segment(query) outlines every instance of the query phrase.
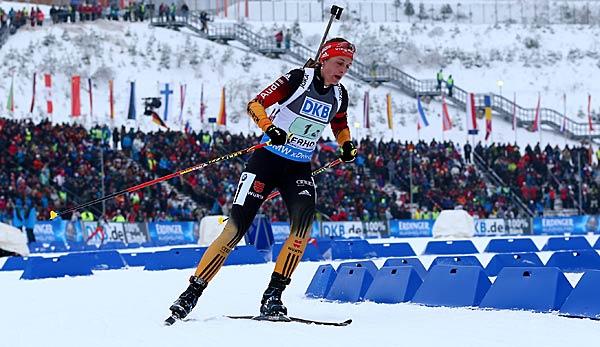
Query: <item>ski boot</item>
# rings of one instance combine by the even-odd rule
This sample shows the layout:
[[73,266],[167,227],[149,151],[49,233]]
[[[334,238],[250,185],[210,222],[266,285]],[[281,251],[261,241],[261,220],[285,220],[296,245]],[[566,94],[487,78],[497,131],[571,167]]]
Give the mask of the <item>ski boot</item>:
[[283,304],[281,297],[283,291],[290,282],[291,280],[273,271],[268,287],[264,293],[261,302],[260,313],[259,320],[283,321],[287,321],[291,320],[287,316],[287,309]]
[[191,311],[195,306],[204,289],[205,289],[208,283],[199,277],[195,276],[191,276],[189,282],[190,280],[190,285],[188,287],[171,306],[169,309],[172,313],[171,317],[166,321],[167,325],[173,324],[168,321],[175,321],[175,319],[182,319],[186,317]]

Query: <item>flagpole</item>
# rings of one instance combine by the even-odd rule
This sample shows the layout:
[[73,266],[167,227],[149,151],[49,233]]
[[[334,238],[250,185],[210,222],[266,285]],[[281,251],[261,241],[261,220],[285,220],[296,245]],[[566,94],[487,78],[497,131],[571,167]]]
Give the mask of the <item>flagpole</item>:
[[[539,108],[538,121],[537,119],[538,123],[539,138],[540,150],[542,147],[542,127],[541,129],[542,123],[542,119],[541,121],[542,115],[541,108],[541,104],[540,102]],[[541,100],[541,95],[539,91],[538,94],[538,101]]]
[[566,129],[566,118],[567,112],[566,97],[566,93],[563,93],[563,120],[564,128],[563,130],[564,144],[566,148],[567,142],[567,137],[565,133]]
[[514,134],[514,139],[515,147],[517,144],[517,128],[516,109],[516,92],[514,92],[513,97],[513,116]]

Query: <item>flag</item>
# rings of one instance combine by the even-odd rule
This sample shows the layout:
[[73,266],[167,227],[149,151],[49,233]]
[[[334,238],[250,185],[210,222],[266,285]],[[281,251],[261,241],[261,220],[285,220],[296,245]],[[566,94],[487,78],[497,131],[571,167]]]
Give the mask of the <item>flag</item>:
[[564,133],[566,129],[566,118],[567,120],[566,113],[566,93],[564,93],[563,96],[564,110],[563,119],[560,130],[561,133]]
[[81,112],[80,91],[80,76],[72,76],[71,86],[72,92],[71,96],[72,98],[72,107],[71,114],[74,118],[75,117],[81,116]]
[[367,91],[366,90],[364,94],[363,107],[363,124],[364,128],[368,128],[370,127],[369,120],[369,92]]
[[489,95],[485,95],[484,98],[484,106],[486,125],[486,131],[485,140],[487,141],[492,132],[492,113],[491,102],[491,98]]
[[7,111],[12,112],[10,113],[14,112],[14,77],[15,76],[11,77],[11,84],[9,93],[7,101]]
[[591,94],[588,94],[588,106],[587,110],[588,116],[589,129],[590,133],[594,131],[593,127],[591,111]]
[[36,78],[37,74],[34,72],[33,77],[33,88],[31,104],[30,109],[30,113],[33,113],[34,106],[35,102],[36,86]]
[[180,84],[180,113],[179,118],[180,124],[183,123],[183,112],[185,100],[187,85],[183,84],[184,85]]
[[204,118],[205,114],[206,106],[204,103],[204,92],[203,83],[201,86],[201,91],[200,110],[200,115],[201,123],[204,123]]
[[164,112],[163,117],[165,121],[168,120],[169,102],[169,95],[173,94],[173,90],[170,90],[169,87],[169,83],[165,83],[165,90],[164,88],[161,92],[160,90],[160,94],[163,94],[165,97]]
[[422,106],[419,94],[418,96],[417,94],[417,108],[420,116],[418,117],[417,128],[420,129],[421,129],[421,122],[423,123],[423,127],[427,127],[429,124]]
[[217,120],[217,125],[226,125],[226,118],[227,116],[226,111],[225,92],[225,87],[223,87],[222,90],[221,97],[219,114]]
[[45,92],[47,111],[48,114],[52,114],[53,112],[52,91],[51,93],[52,83],[51,75],[49,74],[45,74],[44,76]]
[[168,128],[168,127],[165,123],[159,116],[156,112],[152,112],[151,117],[152,117],[152,121],[156,124],[163,127]]
[[447,104],[445,100],[445,96],[446,95],[442,94],[442,114],[443,112],[442,119],[443,131],[447,131],[452,129],[453,125],[449,113]]
[[184,130],[186,134],[190,134],[192,131],[192,129],[189,121],[190,120],[186,121]]
[[110,119],[114,119],[114,89],[113,80],[109,80],[109,111]]
[[533,123],[530,129],[533,132],[535,132],[539,130],[541,131],[539,124],[540,120],[539,118],[540,110],[540,104],[541,98],[539,94],[538,93],[538,98],[537,105],[535,110],[535,114],[534,118]]
[[131,82],[130,83],[130,98],[128,112],[128,119],[136,119],[135,95],[135,82],[133,81]]
[[392,106],[392,102],[391,95],[389,92],[386,96],[386,103],[388,127],[389,129],[393,129],[393,121]]
[[513,100],[512,125],[512,130],[516,130],[517,126],[516,108],[516,91],[513,96]]
[[475,97],[475,93],[467,93],[466,109],[467,127],[469,135],[477,135],[478,133],[477,121],[476,114]]
[[88,86],[89,100],[90,114],[90,118],[94,117],[93,116],[93,95],[92,86],[92,82],[91,78],[88,78]]

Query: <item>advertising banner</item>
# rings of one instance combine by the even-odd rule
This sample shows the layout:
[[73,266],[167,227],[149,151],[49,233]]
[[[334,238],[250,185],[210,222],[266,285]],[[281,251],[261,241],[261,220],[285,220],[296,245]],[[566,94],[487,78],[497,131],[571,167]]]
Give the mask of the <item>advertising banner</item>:
[[34,234],[36,238],[36,241],[40,242],[49,243],[55,241],[59,241],[64,242],[68,241],[73,242],[79,242],[83,241],[82,226],[79,221],[72,222],[68,220],[57,219],[52,221],[37,221],[34,227]]
[[198,240],[194,240],[194,222],[151,222],[147,224],[149,237],[154,241],[165,242],[183,243],[188,242],[192,243]]
[[535,217],[533,220],[533,234],[538,235],[561,235],[565,233],[574,234],[600,233],[599,220],[599,216],[593,216],[585,215],[583,216],[561,217]]
[[432,235],[433,220],[389,220],[389,236],[394,237],[431,237]]
[[492,219],[475,219],[475,236],[511,235],[516,235],[531,234],[531,222],[527,219],[501,219],[496,218]]

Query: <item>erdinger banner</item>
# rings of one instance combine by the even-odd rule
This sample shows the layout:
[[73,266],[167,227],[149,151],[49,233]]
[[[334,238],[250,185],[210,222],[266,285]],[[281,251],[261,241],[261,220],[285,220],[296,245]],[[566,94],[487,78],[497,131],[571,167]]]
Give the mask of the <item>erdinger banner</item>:
[[584,216],[560,217],[535,217],[533,220],[533,234],[538,235],[561,235],[566,233],[575,234],[600,233],[600,215],[590,216],[586,215]]
[[198,240],[194,238],[194,222],[151,222],[147,223],[148,233],[151,239],[155,241],[166,242],[179,242],[181,243],[188,242],[192,243]]
[[431,237],[432,235],[433,220],[389,220],[389,236],[394,237]]
[[[271,222],[271,226],[273,234],[274,240],[276,243],[280,242],[284,242],[288,237],[290,233],[290,226],[289,222]],[[320,225],[318,221],[314,221],[312,226],[311,237],[317,238],[321,236],[320,233]]]
[[68,242],[79,242],[83,241],[82,230],[82,226],[79,221],[73,222],[67,220],[57,219],[52,221],[38,221],[34,227],[34,234],[38,242],[48,243],[56,241]]

